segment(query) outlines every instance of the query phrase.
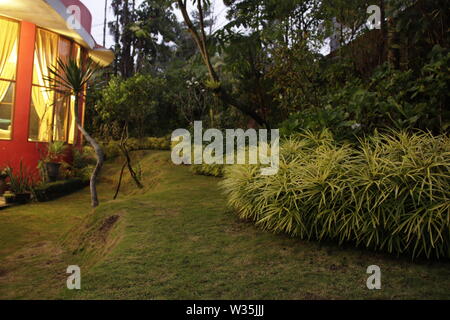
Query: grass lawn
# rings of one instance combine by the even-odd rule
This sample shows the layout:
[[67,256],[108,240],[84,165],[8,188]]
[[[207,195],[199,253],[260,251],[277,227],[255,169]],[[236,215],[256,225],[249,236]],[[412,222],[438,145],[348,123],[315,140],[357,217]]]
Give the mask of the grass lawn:
[[[450,262],[424,261],[412,262],[406,258],[349,247],[339,247],[334,244],[309,242],[261,231],[252,224],[238,220],[226,207],[225,200],[217,186],[219,179],[194,175],[185,167],[176,167],[170,164],[168,152],[142,152],[136,155],[141,161],[145,189],[138,192],[127,177],[122,188],[128,192],[111,201],[121,162],[110,163],[105,169],[99,189],[102,203],[94,212],[89,206],[89,189],[50,202],[20,206],[0,211],[0,298],[6,299],[328,299],[450,299]],[[66,287],[67,265],[80,265],[82,275],[81,290],[69,291]],[[382,274],[382,290],[371,290],[366,289],[367,267],[374,264],[380,266]]]

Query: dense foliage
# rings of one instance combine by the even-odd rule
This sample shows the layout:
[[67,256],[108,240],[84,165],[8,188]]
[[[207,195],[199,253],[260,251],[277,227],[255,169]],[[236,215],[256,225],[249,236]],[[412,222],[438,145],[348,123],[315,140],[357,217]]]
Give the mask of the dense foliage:
[[[301,94],[302,88],[290,89],[295,98],[285,97],[281,98],[284,104],[305,106],[304,110],[292,112],[288,119],[281,125],[284,135],[290,135],[303,129],[316,130],[322,130],[329,127],[338,137],[348,138],[361,133],[370,133],[379,128],[388,128],[405,129],[418,128],[424,130],[430,130],[436,133],[447,132],[450,126],[450,113],[448,95],[450,91],[450,52],[436,45],[429,55],[427,63],[417,71],[411,69],[405,70],[394,70],[385,65],[379,67],[369,79],[365,80],[355,78],[346,80],[338,87],[332,88],[323,85],[327,81],[323,79],[330,71],[326,70],[313,82],[317,88],[317,96],[313,97]],[[338,74],[334,68],[331,72],[334,78]],[[311,91],[316,90],[312,88],[304,88]]]
[[[146,0],[136,7],[136,1],[112,0],[116,20],[109,25],[115,39],[116,60],[104,77],[109,84],[90,93],[88,104],[91,131],[102,138],[107,157],[112,158],[120,154],[119,140],[128,127],[130,149],[170,149],[169,139],[151,140],[147,136],[166,137],[177,128],[192,129],[193,122],[203,120],[203,128],[280,128],[283,140],[280,174],[261,177],[257,166],[194,165],[191,170],[197,174],[225,177],[223,187],[231,205],[244,218],[253,220],[266,229],[296,235],[306,239],[330,239],[413,256],[449,257],[449,202],[450,109],[448,96],[450,81],[449,20],[448,3],[444,0],[380,0],[376,1],[358,0],[225,0],[227,21],[218,24],[214,1]],[[382,12],[378,30],[367,25],[367,7],[378,4]],[[177,20],[176,11],[182,15],[183,21]]]
[[227,195],[230,206],[237,210],[240,217],[254,221],[262,228],[276,232],[283,232],[306,239],[335,240],[340,243],[349,242],[366,247],[398,254],[407,253],[415,257],[421,256],[450,257],[450,149],[450,139],[446,136],[434,136],[424,133],[409,134],[404,132],[377,135],[360,141],[356,147],[346,144],[339,145],[328,131],[320,134],[305,134],[285,141],[281,148],[280,172],[273,176],[261,176],[258,166],[242,165],[228,166],[222,186]]
[[220,177],[224,177],[225,165],[221,164],[201,164],[199,165],[193,165],[191,166],[191,170],[194,174],[207,176]]
[[73,178],[71,179],[63,180],[42,184],[34,188],[33,191],[34,197],[36,201],[41,202],[49,201],[55,199],[59,197],[64,196],[82,189],[89,184],[89,179]]
[[101,97],[95,107],[101,121],[101,132],[105,135],[116,139],[120,138],[123,127],[128,124],[131,132],[131,136],[138,137],[163,135],[172,125],[172,117],[173,113],[176,108],[167,93],[167,82],[160,78],[156,78],[150,75],[137,74],[129,79],[114,78],[109,82],[108,86],[101,91]]

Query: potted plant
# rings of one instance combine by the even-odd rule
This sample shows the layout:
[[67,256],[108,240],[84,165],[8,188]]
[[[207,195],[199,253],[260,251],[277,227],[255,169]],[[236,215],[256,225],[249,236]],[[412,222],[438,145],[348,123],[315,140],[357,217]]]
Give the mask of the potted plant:
[[6,204],[11,204],[15,202],[15,195],[10,191],[5,191],[3,195]]
[[6,190],[7,184],[6,185],[6,180],[8,176],[6,170],[7,169],[2,169],[4,170],[0,170],[0,196],[4,194]]
[[11,193],[14,194],[13,201],[17,203],[24,204],[30,201],[31,197],[32,181],[31,176],[26,173],[21,161],[20,168],[18,174],[15,174],[11,168],[7,168],[6,171],[8,175],[10,186]]
[[48,181],[53,182],[59,179],[59,173],[61,165],[61,161],[64,154],[67,148],[64,142],[57,141],[53,141],[48,144],[47,155],[45,161],[45,167],[47,175]]

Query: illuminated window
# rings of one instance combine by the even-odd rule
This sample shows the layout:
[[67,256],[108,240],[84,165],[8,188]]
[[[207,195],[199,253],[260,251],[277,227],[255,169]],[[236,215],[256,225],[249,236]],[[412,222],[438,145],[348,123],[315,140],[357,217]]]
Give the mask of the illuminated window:
[[75,98],[76,97],[72,96],[70,98],[70,103],[69,122],[68,120],[69,125],[68,138],[68,143],[70,144],[74,144],[76,141],[76,136],[75,134],[77,130],[76,128],[75,117]]
[[7,140],[12,138],[12,121],[14,105],[17,58],[19,31],[19,23],[9,20],[0,17],[0,101],[0,139]]
[[36,36],[33,77],[32,100],[30,118],[29,139],[35,141],[49,141],[52,134],[52,130],[54,98],[54,93],[50,88],[52,84],[50,78],[49,68],[56,65],[58,53],[58,35],[38,28]]
[[[53,141],[67,141],[67,129],[70,104],[70,97],[60,94],[56,94],[56,97],[54,107],[53,132]],[[68,40],[60,37],[58,49],[59,53],[59,57],[62,61],[67,62],[71,56],[71,42]]]
[[57,93],[52,90],[51,75],[47,68],[52,67],[56,67],[57,59],[59,58],[66,63],[71,56],[80,61],[82,51],[80,46],[58,35],[48,31],[38,29],[36,39],[33,79],[32,99],[30,117],[29,141],[62,141],[72,143],[75,141],[75,129],[71,98],[60,93]]

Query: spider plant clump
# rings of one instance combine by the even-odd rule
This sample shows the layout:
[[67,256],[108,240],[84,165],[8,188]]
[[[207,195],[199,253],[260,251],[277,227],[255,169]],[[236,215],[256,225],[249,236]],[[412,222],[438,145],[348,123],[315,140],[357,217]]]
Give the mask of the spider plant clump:
[[414,257],[450,257],[450,139],[445,136],[436,137],[426,133],[400,133],[379,134],[359,142],[357,146],[336,143],[328,131],[318,134],[307,133],[283,141],[280,152],[280,170],[276,176],[261,176],[257,166],[245,165],[228,167],[225,172],[225,178],[221,185],[228,199],[229,205],[236,210],[241,218],[251,220],[264,229],[276,232],[282,232],[310,240],[333,240],[340,243],[349,242],[357,245],[398,254],[406,253]]
[[193,165],[191,166],[191,170],[194,174],[199,175],[211,176],[216,177],[223,177],[224,171],[224,165],[222,164],[202,164],[198,165]]
[[400,132],[380,135],[361,141],[361,148],[357,158],[364,164],[356,170],[352,176],[354,212],[364,215],[360,229],[360,236],[357,240],[364,245],[398,253],[409,252],[414,257],[423,255],[427,257],[450,257],[450,139],[446,136],[435,137],[428,133],[411,134]]

